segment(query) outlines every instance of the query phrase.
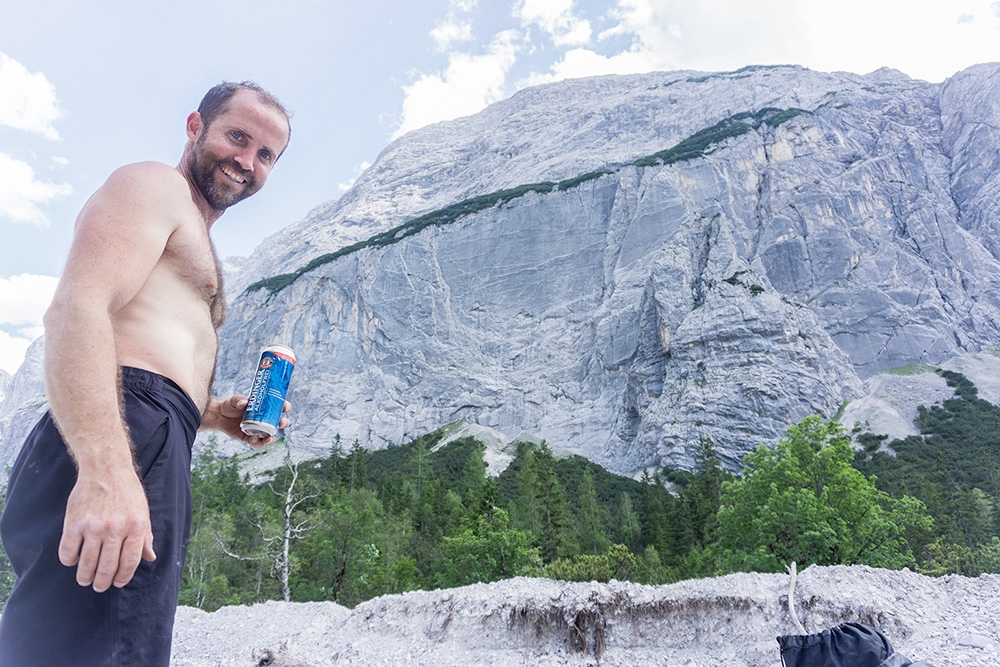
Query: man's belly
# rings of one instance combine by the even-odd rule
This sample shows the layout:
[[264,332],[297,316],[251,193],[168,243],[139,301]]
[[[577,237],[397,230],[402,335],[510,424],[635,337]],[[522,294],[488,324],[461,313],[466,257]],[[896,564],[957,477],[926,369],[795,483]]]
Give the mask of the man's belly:
[[116,346],[118,363],[122,366],[131,366],[154,372],[169,378],[184,390],[202,411],[207,405],[216,357],[217,341],[215,331],[209,322],[205,327],[161,320],[156,327],[124,322],[116,327]]

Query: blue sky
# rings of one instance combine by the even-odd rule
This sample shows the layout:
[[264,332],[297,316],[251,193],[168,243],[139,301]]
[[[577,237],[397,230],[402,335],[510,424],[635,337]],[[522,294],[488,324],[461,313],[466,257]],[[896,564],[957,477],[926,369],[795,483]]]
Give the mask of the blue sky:
[[472,113],[527,86],[570,77],[678,69],[725,71],[751,64],[800,64],[817,70],[865,73],[886,65],[935,83],[972,64],[1000,60],[1000,0],[576,0],[370,0],[364,3],[323,0],[246,0],[241,3],[183,0],[152,3],[139,0],[36,0],[30,3],[5,0],[0,7],[0,228],[5,242],[0,245],[0,370],[15,371],[30,341],[41,334],[40,322],[68,250],[74,218],[88,196],[120,165],[145,159],[176,164],[184,145],[183,121],[209,87],[222,80],[254,79],[277,94],[293,112],[293,141],[261,193],[228,211],[213,230],[220,255],[246,255],[269,234],[303,217],[314,206],[339,196],[394,138],[423,125]]

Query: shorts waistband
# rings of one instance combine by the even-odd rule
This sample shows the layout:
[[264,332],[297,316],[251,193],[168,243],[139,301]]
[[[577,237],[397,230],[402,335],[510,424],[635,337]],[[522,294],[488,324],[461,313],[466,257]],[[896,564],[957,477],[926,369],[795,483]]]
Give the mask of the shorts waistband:
[[200,425],[201,417],[201,412],[187,392],[168,377],[148,370],[123,365],[120,369],[122,385],[130,388],[150,390],[166,397],[175,396],[177,406],[189,413],[189,417],[196,426]]

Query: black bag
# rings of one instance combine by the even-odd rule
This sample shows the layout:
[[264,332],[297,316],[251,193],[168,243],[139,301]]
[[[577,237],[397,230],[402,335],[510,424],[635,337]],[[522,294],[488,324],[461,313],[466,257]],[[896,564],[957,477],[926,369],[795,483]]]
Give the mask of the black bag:
[[817,634],[781,636],[777,638],[781,652],[782,666],[787,667],[934,667],[927,662],[913,662],[893,650],[889,641],[880,631],[858,623],[848,622]]

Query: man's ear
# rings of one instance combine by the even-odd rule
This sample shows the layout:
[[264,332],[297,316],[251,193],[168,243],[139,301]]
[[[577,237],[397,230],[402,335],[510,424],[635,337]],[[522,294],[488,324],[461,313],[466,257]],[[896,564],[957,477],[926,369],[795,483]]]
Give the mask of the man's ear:
[[186,123],[186,133],[189,140],[195,141],[204,127],[201,114],[197,111],[193,111],[188,115]]

